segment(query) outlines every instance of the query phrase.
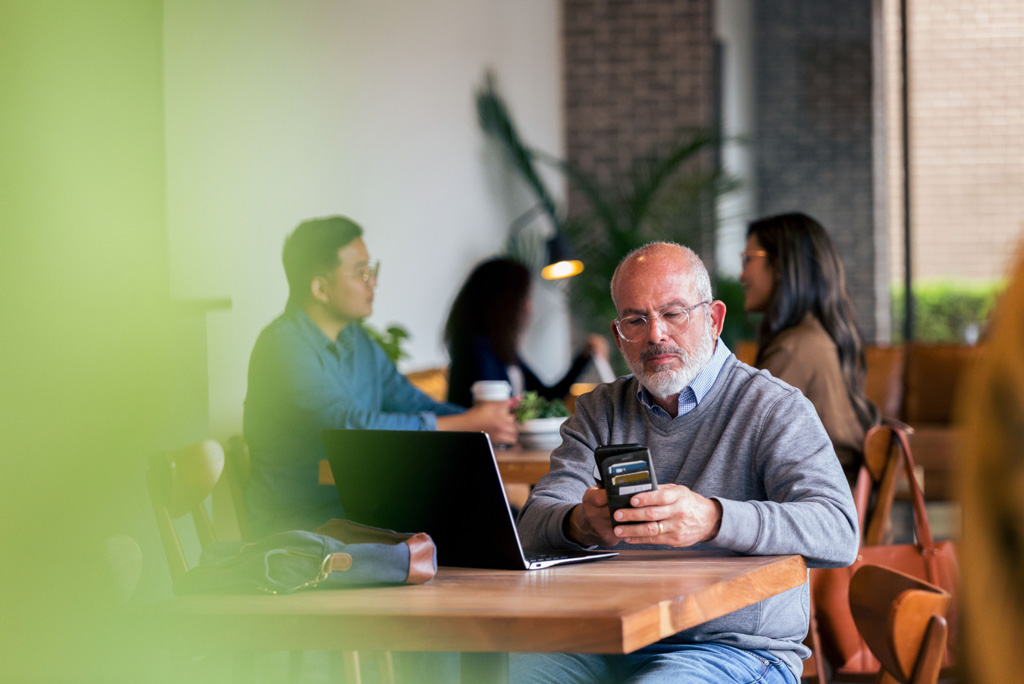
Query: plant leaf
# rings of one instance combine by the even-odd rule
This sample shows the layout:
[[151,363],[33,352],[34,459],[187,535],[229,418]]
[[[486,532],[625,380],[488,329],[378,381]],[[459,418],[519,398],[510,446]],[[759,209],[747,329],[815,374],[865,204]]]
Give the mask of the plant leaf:
[[532,156],[526,146],[522,143],[505,103],[496,90],[494,74],[488,70],[485,76],[484,84],[476,91],[476,102],[479,121],[483,130],[502,144],[508,159],[534,193],[543,209],[555,224],[559,225],[558,215],[554,201],[533,165]]

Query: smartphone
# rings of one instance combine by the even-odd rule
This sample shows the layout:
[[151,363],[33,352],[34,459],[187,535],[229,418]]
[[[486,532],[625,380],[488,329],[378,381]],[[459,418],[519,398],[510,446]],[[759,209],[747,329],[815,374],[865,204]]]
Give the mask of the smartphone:
[[614,513],[621,508],[631,507],[630,500],[632,496],[638,493],[657,489],[656,477],[649,450],[644,446],[639,444],[602,445],[595,450],[596,470],[600,480],[607,493],[612,525],[620,524],[614,519]]

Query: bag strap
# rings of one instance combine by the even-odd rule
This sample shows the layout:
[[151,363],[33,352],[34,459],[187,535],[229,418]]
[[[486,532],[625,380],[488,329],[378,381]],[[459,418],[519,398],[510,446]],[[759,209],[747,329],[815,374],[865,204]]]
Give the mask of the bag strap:
[[[927,581],[934,584],[950,588],[944,580],[949,580],[948,572],[949,568],[940,563],[939,550],[934,542],[927,514],[923,493],[915,475],[915,462],[910,448],[908,435],[910,431],[895,427],[894,432],[904,456],[905,467],[913,499],[915,526]],[[952,644],[947,647],[943,660],[943,667],[951,667],[953,657]]]
[[862,464],[859,469],[857,481],[853,492],[856,512],[858,517],[858,527],[861,531],[862,538],[866,533],[866,522],[867,513],[871,492],[872,478],[867,466]]
[[925,505],[923,493],[917,480],[915,472],[915,463],[910,446],[907,430],[897,426],[890,426],[902,452],[903,461],[912,497],[915,528],[919,544],[924,552],[926,558],[934,557],[935,547]]

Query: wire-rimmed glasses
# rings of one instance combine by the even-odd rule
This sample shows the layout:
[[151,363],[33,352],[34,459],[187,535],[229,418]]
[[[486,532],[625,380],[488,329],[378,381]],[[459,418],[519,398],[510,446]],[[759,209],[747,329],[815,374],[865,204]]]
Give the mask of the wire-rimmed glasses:
[[633,342],[641,340],[648,336],[650,327],[654,321],[659,321],[666,333],[671,336],[684,333],[688,328],[690,320],[690,313],[698,307],[711,304],[711,300],[706,300],[689,307],[673,306],[668,306],[656,314],[649,315],[635,314],[619,317],[614,320],[614,325],[618,334],[623,340]]

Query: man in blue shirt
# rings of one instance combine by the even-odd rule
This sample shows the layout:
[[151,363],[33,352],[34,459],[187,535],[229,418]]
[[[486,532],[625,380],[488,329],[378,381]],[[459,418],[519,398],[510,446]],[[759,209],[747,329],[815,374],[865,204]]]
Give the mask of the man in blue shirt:
[[245,492],[254,533],[258,536],[289,529],[312,529],[343,513],[335,488],[318,484],[318,464],[326,457],[319,432],[325,428],[487,431],[496,443],[515,442],[516,434],[513,416],[504,405],[487,404],[469,409],[435,401],[414,387],[357,322],[370,315],[380,262],[371,265],[360,226],[346,218],[337,216],[305,221],[285,241],[283,260],[290,293],[285,312],[261,332],[251,355],[244,411],[244,433],[251,452],[251,476]]

